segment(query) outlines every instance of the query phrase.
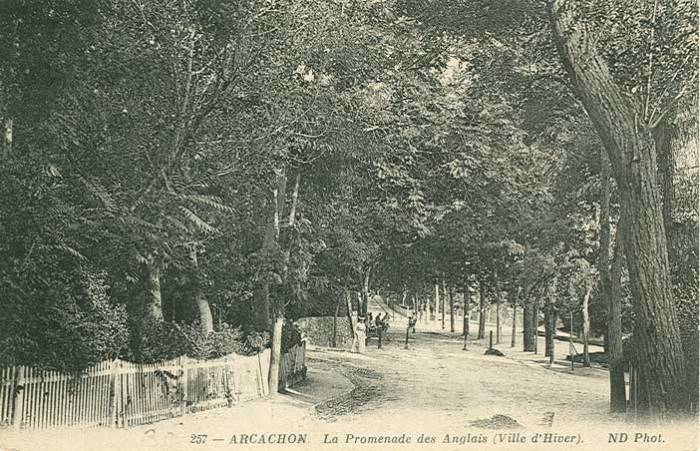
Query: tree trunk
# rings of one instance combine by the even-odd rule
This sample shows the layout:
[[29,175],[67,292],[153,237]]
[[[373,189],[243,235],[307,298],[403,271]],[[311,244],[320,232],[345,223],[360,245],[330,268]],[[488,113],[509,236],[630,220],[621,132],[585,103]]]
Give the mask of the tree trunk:
[[568,312],[570,313],[569,318],[570,322],[569,333],[569,356],[571,360],[571,369],[572,373],[575,369],[574,360],[574,351],[575,351],[573,339],[574,335],[573,326],[574,322],[573,315],[573,311],[571,310]]
[[213,323],[213,318],[210,306],[203,292],[200,281],[200,275],[198,266],[197,251],[196,244],[194,244],[189,246],[190,259],[192,264],[194,285],[193,290],[194,297],[199,313],[200,327],[202,332],[205,336],[210,334],[214,330]]
[[442,295],[440,307],[441,311],[440,313],[441,315],[441,329],[445,330],[445,306],[447,297],[447,293],[445,281],[443,278],[442,283]]
[[545,357],[549,357],[551,355],[553,344],[553,335],[551,327],[551,308],[549,304],[547,304],[544,309],[544,316],[545,338]]
[[148,310],[151,319],[157,321],[163,321],[162,299],[160,277],[160,265],[156,258],[152,255],[148,257],[146,267],[147,267],[149,283],[149,292],[150,302]]
[[13,139],[13,119],[6,119],[3,137],[3,151],[4,159],[7,160],[9,159],[12,153]]
[[265,281],[259,284],[259,286],[255,287],[253,291],[253,310],[255,325],[255,329],[258,331],[270,331],[270,307],[269,303],[270,293],[270,286],[269,282]]
[[332,342],[332,347],[337,347],[337,318],[339,313],[340,307],[340,299],[336,299],[336,306],[333,318],[333,322],[332,339],[331,344]]
[[483,280],[479,282],[479,323],[477,339],[483,339],[485,336],[485,300],[486,288]]
[[[601,169],[600,173],[601,179],[600,207],[599,224],[600,231],[599,240],[599,252],[597,265],[599,274],[599,290],[603,301],[604,309],[609,309],[611,302],[611,298],[610,259],[609,254],[610,250],[610,206],[611,184],[611,175],[610,164],[604,148],[601,148],[600,157]],[[606,330],[604,344],[604,350],[609,355],[609,331]],[[610,319],[609,310],[606,318]],[[605,328],[609,328],[609,323]]]
[[366,317],[368,313],[369,291],[369,287],[370,277],[372,269],[371,264],[366,270],[363,281],[362,292],[362,307],[361,311],[363,316]]
[[472,295],[468,281],[466,281],[465,286],[463,302],[463,321],[462,336],[468,337],[469,333],[470,319],[470,308],[472,299]]
[[301,176],[301,172],[297,172],[295,179],[294,186],[291,199],[289,216],[288,217],[288,222],[287,224],[290,228],[294,226],[295,222],[297,206],[298,204],[299,192]]
[[554,308],[558,282],[558,276],[555,276],[549,288],[549,294],[545,310],[545,357],[549,357],[552,362],[554,358],[554,337],[556,333],[556,318]]
[[518,286],[517,295],[513,298],[512,309],[512,314],[511,337],[511,347],[515,347],[516,343],[517,308],[517,302],[522,292],[522,288]]
[[[266,227],[260,254],[263,258],[270,258],[273,251],[276,247],[279,238],[280,224],[280,219],[283,214],[283,210],[286,197],[286,176],[283,170],[277,170],[275,173],[275,186],[272,191],[271,200],[267,213]],[[256,330],[261,331],[271,331],[271,316],[270,283],[269,278],[267,274],[262,274],[262,281],[258,283],[254,289],[254,293],[253,298]]]
[[648,396],[648,410],[660,417],[671,416],[687,409],[689,401],[685,389],[686,382],[684,360],[677,317],[673,300],[666,237],[658,182],[655,145],[649,129],[641,120],[644,116],[639,103],[621,91],[612,78],[605,62],[598,53],[585,23],[576,20],[576,15],[581,13],[572,1],[563,6],[563,0],[549,0],[549,14],[555,43],[573,86],[607,151],[620,192],[621,215],[625,217],[624,246],[630,277],[631,290],[635,301],[635,341],[638,351],[646,357],[639,365],[640,382]]
[[551,305],[552,310],[550,320],[551,318],[551,323],[552,337],[550,345],[551,347],[550,359],[550,363],[553,363],[555,356],[555,339],[557,332],[556,326],[558,321],[558,310],[555,305]]
[[538,339],[539,317],[539,301],[534,300],[533,304],[532,315],[533,339],[534,337],[533,351],[536,355],[538,352]]
[[[281,349],[282,335],[285,316],[284,300],[277,296],[275,297],[274,302],[270,302],[269,293],[269,288],[267,302],[274,318],[273,327],[271,333],[271,353],[268,382],[270,394],[274,396],[279,392],[279,374],[281,358]],[[284,169],[276,170],[277,186],[274,198],[275,199],[272,219],[274,243],[279,243],[280,235],[280,223],[284,213],[284,209],[286,201],[286,193],[287,177]],[[287,279],[289,262],[291,250],[287,249],[284,254],[281,278],[281,284],[287,284]],[[296,209],[296,204],[298,196],[299,182],[299,178],[297,175],[293,198],[293,204],[290,211],[294,212]],[[294,224],[294,215],[290,215],[288,222],[290,229]]]
[[438,309],[438,307],[440,299],[439,288],[439,284],[435,282],[434,289],[434,310],[433,310],[431,315],[431,319],[437,321]]
[[626,410],[625,365],[623,353],[621,314],[622,301],[621,286],[621,277],[624,254],[622,235],[622,228],[618,226],[615,242],[615,249],[611,267],[611,287],[609,301],[608,333],[609,347],[608,355],[609,361],[610,395],[610,409],[615,412],[622,412]]
[[338,306],[336,306],[336,310],[333,317],[332,325],[332,329],[331,346],[334,348],[338,347],[337,346],[337,320]]
[[450,330],[453,334],[455,331],[454,310],[454,289],[450,288],[449,292],[450,314]]
[[589,310],[589,301],[592,289],[592,285],[588,282],[586,282],[586,291],[583,298],[582,306],[583,328],[583,367],[590,367],[589,344],[590,325]]
[[[500,344],[501,338],[501,314],[500,310],[501,306],[501,301],[500,296],[497,296],[496,301],[496,344]],[[500,292],[499,295],[502,293],[504,292]]]
[[430,300],[431,298],[429,294],[426,297],[421,300],[421,303],[423,315],[423,319],[424,323],[428,324],[430,317]]
[[523,304],[523,352],[533,352],[535,349],[534,339],[533,322],[533,307],[526,297]]
[[344,291],[344,295],[346,306],[346,311],[349,322],[350,330],[351,334],[354,338],[355,330],[355,325],[352,306],[352,301],[350,293],[346,290]]
[[659,184],[661,189],[662,211],[663,222],[666,235],[667,247],[669,254],[670,260],[672,260],[672,227],[673,221],[672,216],[674,192],[674,183],[675,163],[673,151],[673,143],[675,132],[675,128],[670,122],[668,118],[661,121],[654,130],[653,134],[658,165],[658,172]]
[[574,316],[575,328],[575,336],[579,337],[579,339],[582,335],[582,325],[580,320],[579,322],[579,318],[578,315],[576,315]]
[[284,321],[284,316],[276,313],[272,331],[272,342],[270,358],[269,375],[268,381],[269,387],[269,392],[271,396],[275,396],[278,392],[280,388],[279,383],[279,378],[281,355],[281,340]]

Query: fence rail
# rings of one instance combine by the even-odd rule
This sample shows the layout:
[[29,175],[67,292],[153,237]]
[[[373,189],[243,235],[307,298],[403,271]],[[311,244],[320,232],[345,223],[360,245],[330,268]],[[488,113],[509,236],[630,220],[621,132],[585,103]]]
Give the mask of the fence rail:
[[[188,412],[225,406],[269,395],[267,380],[270,357],[270,349],[253,356],[229,355],[213,360],[198,360],[182,357],[173,360],[150,364],[139,364],[118,360],[102,362],[81,373],[71,374],[39,370],[23,366],[0,368],[0,426],[12,426],[18,429],[39,429],[61,427],[128,427],[183,415]],[[305,377],[305,342],[282,354],[280,373],[280,387],[289,387]]]

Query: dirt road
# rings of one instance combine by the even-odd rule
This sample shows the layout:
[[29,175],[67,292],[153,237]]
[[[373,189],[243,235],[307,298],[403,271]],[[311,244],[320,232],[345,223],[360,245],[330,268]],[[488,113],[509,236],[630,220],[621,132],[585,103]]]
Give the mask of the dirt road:
[[[614,446],[630,449],[653,449],[688,450],[697,448],[697,426],[691,422],[670,426],[634,424],[632,416],[608,414],[606,370],[596,368],[577,368],[574,373],[565,365],[549,366],[529,354],[511,351],[508,345],[500,346],[506,357],[485,356],[483,343],[473,343],[464,352],[459,337],[429,331],[412,334],[408,349],[404,349],[403,331],[393,330],[381,350],[372,339],[365,356],[333,350],[308,350],[308,379],[285,395],[191,415],[128,430],[68,432],[17,435],[0,432],[0,448],[28,450],[132,450],[141,449],[184,450],[207,449],[278,449],[283,445],[270,443],[285,439],[284,448],[306,450],[368,447],[374,449],[485,449],[603,449]],[[627,443],[610,444],[611,434],[628,434]],[[656,438],[658,442],[642,442]]]
[[[358,388],[350,421],[356,422],[365,417],[376,419],[378,415],[400,418],[407,416],[432,421],[437,417],[461,427],[470,422],[498,415],[512,418],[514,423],[527,427],[535,427],[544,424],[569,424],[584,421],[609,422],[626,420],[622,417],[607,414],[607,374],[603,369],[579,368],[572,374],[568,367],[555,365],[552,369],[532,361],[531,355],[526,361],[521,353],[516,353],[510,358],[483,355],[484,347],[479,343],[471,343],[467,351],[462,350],[463,345],[459,339],[436,333],[419,333],[411,335],[408,351],[404,349],[403,337],[394,332],[380,350],[372,340],[368,353],[369,360],[357,359],[351,354],[330,352],[310,352],[310,365],[321,370],[336,370],[352,381]],[[332,414],[332,408],[323,405],[317,409],[328,415]],[[341,410],[335,417],[335,421],[344,421],[345,412]],[[358,399],[365,395],[369,399]]]

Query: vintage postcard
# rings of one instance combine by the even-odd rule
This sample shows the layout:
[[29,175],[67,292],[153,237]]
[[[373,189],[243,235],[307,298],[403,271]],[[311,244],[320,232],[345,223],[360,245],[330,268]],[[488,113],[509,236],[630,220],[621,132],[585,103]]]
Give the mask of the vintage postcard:
[[699,287],[698,3],[685,0],[0,0],[0,451],[393,450],[655,450],[698,450],[698,297]]

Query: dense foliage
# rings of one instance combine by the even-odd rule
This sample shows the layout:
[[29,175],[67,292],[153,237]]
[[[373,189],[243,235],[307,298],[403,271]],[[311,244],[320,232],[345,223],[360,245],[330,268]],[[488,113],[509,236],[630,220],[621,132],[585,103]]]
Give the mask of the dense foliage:
[[[607,335],[609,305],[599,282],[599,254],[613,250],[623,204],[620,188],[611,181],[609,217],[601,220],[604,189],[601,150],[606,144],[576,97],[560,63],[541,1],[503,2],[486,9],[483,2],[254,0],[250,1],[13,0],[0,5],[0,115],[4,131],[0,195],[0,364],[25,363],[64,370],[84,368],[109,357],[151,362],[183,355],[206,359],[231,352],[253,353],[270,344],[273,316],[287,316],[280,343],[285,350],[301,340],[291,321],[300,316],[346,314],[348,298],[360,308],[372,288],[392,299],[419,307],[437,284],[456,294],[478,289],[484,302],[510,302],[534,313],[534,325],[557,316],[602,338]],[[691,2],[615,2],[582,2],[577,20],[595,33],[619,89],[643,105],[643,123],[656,133],[663,200],[670,210],[669,253],[674,299],[692,375],[697,375],[698,229],[696,148],[697,12]],[[622,332],[631,335],[635,325],[631,274],[621,272]],[[613,238],[604,243],[602,222],[612,228]]]

